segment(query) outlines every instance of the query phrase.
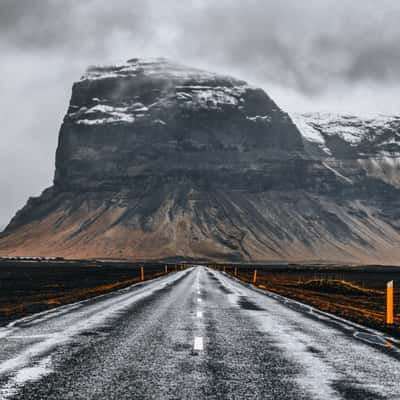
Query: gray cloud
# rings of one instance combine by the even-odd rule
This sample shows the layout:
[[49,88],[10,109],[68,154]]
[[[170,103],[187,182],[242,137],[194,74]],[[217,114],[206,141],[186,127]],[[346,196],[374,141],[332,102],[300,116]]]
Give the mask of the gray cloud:
[[326,89],[333,82],[355,82],[365,80],[391,81],[400,79],[399,23],[400,3],[394,0],[355,0],[349,2],[339,2],[332,0],[309,0],[305,3],[294,0],[250,0],[244,1],[220,0],[196,0],[183,3],[177,0],[161,1],[157,0],[139,1],[117,0],[111,2],[103,0],[91,0],[84,2],[53,0],[3,0],[0,5],[0,28],[2,48],[13,47],[23,51],[50,51],[99,60],[115,54],[113,47],[121,45],[112,41],[123,40],[127,57],[130,49],[143,53],[152,52],[171,54],[178,58],[203,62],[223,68],[228,67],[247,72],[258,79],[295,88],[306,93],[316,93]]
[[0,23],[1,43],[3,48],[9,47],[23,51],[47,51],[78,55],[83,53],[87,55],[104,53],[106,51],[105,45],[112,34],[118,31],[130,34],[147,35],[151,33],[152,25],[148,20],[150,13],[146,2],[138,2],[118,1],[113,2],[90,0],[84,2],[53,0],[3,0],[0,4]]
[[328,88],[334,82],[356,83],[362,80],[394,81],[400,79],[400,48],[396,45],[400,39],[400,27],[398,23],[400,15],[400,2],[388,1],[379,2],[367,0],[355,0],[351,2],[340,2],[328,0],[309,0],[305,3],[293,0],[279,1],[269,1],[249,0],[243,3],[220,0],[217,6],[208,7],[203,14],[190,20],[185,26],[185,35],[180,35],[180,45],[189,42],[192,55],[201,54],[204,58],[210,53],[222,64],[229,64],[248,71],[265,81],[274,82],[309,93],[317,93]]
[[262,86],[287,111],[323,110],[357,112],[398,112],[398,92],[400,88],[400,2],[396,0],[309,0],[305,1],[291,0],[112,0],[0,0],[0,48],[2,59],[0,66],[0,125],[1,129],[0,152],[0,186],[7,194],[0,199],[0,226],[6,223],[16,210],[23,205],[29,195],[36,194],[51,183],[58,130],[69,99],[71,85],[89,64],[112,63],[134,57],[166,56],[191,65],[232,74]]

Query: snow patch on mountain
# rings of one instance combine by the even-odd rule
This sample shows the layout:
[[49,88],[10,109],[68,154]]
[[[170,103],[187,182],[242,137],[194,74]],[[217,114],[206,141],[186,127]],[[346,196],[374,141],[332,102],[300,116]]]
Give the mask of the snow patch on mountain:
[[332,154],[331,153],[327,146],[324,138],[320,131],[315,128],[302,114],[292,114],[291,117],[293,121],[299,130],[304,140],[314,143],[316,143],[321,150],[328,155]]
[[272,119],[271,116],[267,115],[258,115],[250,117],[248,116],[246,117],[247,119],[253,122],[260,122],[267,123],[271,122]]
[[175,98],[179,101],[181,101],[184,107],[189,108],[219,109],[223,106],[238,106],[239,103],[244,101],[241,97],[245,90],[245,87],[231,87],[233,88],[223,87],[197,86],[178,86]]
[[135,121],[135,117],[133,111],[137,112],[143,109],[143,107],[138,108],[130,107],[117,107],[104,104],[98,104],[90,108],[82,107],[76,111],[67,115],[78,124],[89,125],[97,125],[117,123],[132,123]]
[[291,114],[292,119],[297,126],[302,136],[304,141],[315,143],[326,150],[332,151],[330,139],[335,138],[341,140],[345,144],[358,151],[361,156],[372,153],[377,154],[383,157],[392,157],[400,152],[400,117],[389,115],[378,115],[371,117],[361,117],[345,114],[344,115],[328,113],[309,113],[305,114]]
[[[163,119],[164,111],[171,108],[179,108],[185,111],[213,110],[218,112],[227,109],[236,109],[243,114],[246,93],[254,88],[243,81],[181,65],[162,58],[153,59],[132,59],[121,65],[90,67],[82,77],[79,83],[87,88],[96,87],[104,83],[95,81],[117,78],[121,83],[125,79],[132,79],[139,82],[149,83],[149,93],[145,96],[124,97],[124,102],[117,104],[113,96],[92,97],[89,101],[83,101],[81,97],[77,104],[72,104],[66,119],[80,125],[96,125],[107,124],[134,123],[143,118],[161,125],[166,124]],[[268,122],[270,116],[257,116],[249,115],[249,120],[256,122],[260,121]],[[157,94],[151,91],[155,81],[159,87]],[[160,120],[164,122],[160,124]]]

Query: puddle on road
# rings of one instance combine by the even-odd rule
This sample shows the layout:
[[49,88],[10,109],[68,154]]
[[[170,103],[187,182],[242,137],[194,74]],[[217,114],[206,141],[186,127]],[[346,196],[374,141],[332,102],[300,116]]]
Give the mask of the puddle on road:
[[238,305],[242,308],[247,310],[258,311],[265,311],[265,310],[245,297],[243,296],[241,296],[238,301]]
[[313,311],[311,307],[307,305],[304,305],[300,303],[287,300],[285,303],[287,306],[293,310],[298,311],[302,313],[306,313],[309,314],[313,313]]
[[233,292],[229,289],[223,285],[221,284],[219,284],[218,287],[220,290],[227,294],[232,294]]
[[182,343],[178,342],[173,345],[173,351],[178,352],[189,352],[192,348],[192,346],[188,343]]
[[369,390],[365,388],[360,384],[357,385],[352,382],[341,381],[337,381],[331,386],[346,400],[383,400],[387,397],[383,397],[377,393]]
[[308,346],[307,348],[307,352],[308,351],[313,354],[317,355],[322,354],[322,351],[312,346]]
[[92,331],[84,331],[86,332],[82,332],[78,335],[86,337],[96,336],[100,336],[101,334],[100,332]]
[[386,347],[391,347],[392,345],[393,344],[383,337],[378,335],[365,333],[366,332],[355,332],[354,337],[358,339],[368,343]]

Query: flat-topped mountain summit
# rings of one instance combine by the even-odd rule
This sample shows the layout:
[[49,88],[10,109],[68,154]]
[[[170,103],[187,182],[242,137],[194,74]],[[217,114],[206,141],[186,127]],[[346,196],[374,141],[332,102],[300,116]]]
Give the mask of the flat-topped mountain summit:
[[233,173],[243,173],[243,169],[252,170],[259,168],[266,151],[281,152],[285,153],[304,150],[301,136],[293,123],[261,89],[251,87],[243,81],[181,66],[163,59],[149,60],[138,60],[134,59],[121,66],[89,68],[80,81],[74,84],[70,106],[60,131],[60,141],[57,153],[57,165],[55,185],[66,188],[75,185],[82,187],[115,187],[121,184],[125,189],[127,182],[146,176],[157,180],[171,178],[176,174],[197,175],[213,171],[206,182],[222,184],[226,179],[218,180],[218,171]]
[[377,156],[377,152],[368,152],[340,142],[347,131],[337,123],[338,136],[321,122],[303,115],[292,118],[278,107],[263,90],[238,79],[183,66],[165,59],[132,59],[121,65],[89,68],[73,86],[70,104],[60,129],[54,185],[37,198],[32,198],[13,219],[0,238],[0,255],[59,255],[69,257],[120,257],[138,259],[175,258],[250,261],[286,260],[295,261],[313,260],[391,262],[400,259],[400,239],[397,210],[399,194],[397,178],[389,177],[385,170],[375,174],[365,163]]

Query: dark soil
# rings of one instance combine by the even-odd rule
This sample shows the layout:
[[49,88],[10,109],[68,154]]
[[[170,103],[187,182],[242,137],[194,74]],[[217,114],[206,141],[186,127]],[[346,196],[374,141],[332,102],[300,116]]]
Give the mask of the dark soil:
[[[157,277],[164,274],[164,264],[143,264],[125,262],[105,261],[42,261],[0,260],[0,326],[18,318],[66,304],[129,286],[140,281],[140,266],[145,265],[145,280]],[[168,271],[175,271],[176,265],[169,265]]]

